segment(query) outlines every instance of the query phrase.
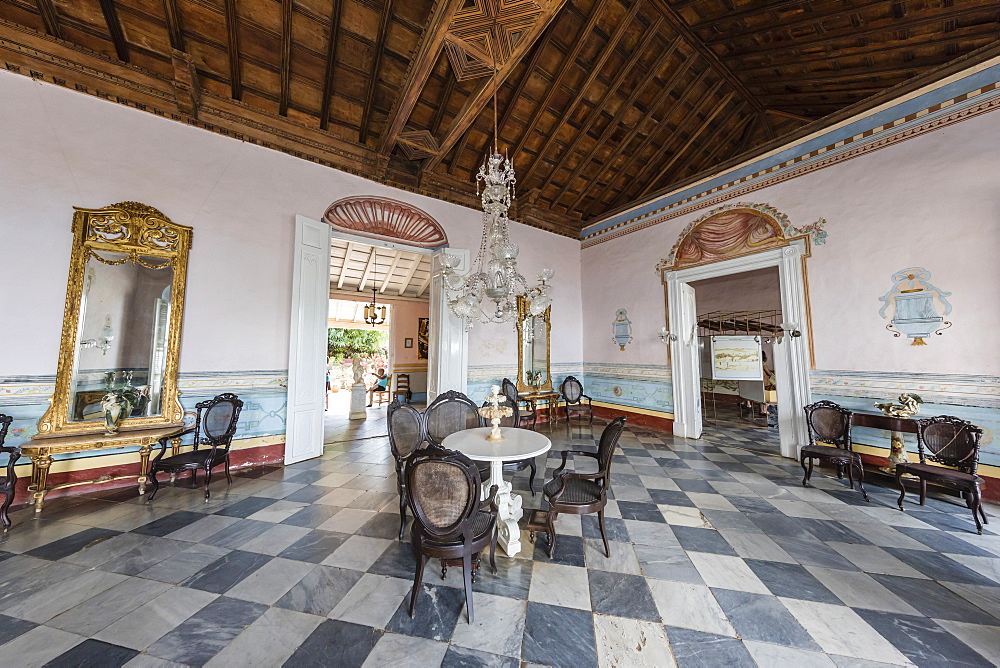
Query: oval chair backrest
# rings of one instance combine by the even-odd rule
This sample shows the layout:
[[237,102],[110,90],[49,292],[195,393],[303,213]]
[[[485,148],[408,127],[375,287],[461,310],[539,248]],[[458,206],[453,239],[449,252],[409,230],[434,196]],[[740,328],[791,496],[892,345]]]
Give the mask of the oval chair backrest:
[[563,382],[561,388],[561,392],[568,403],[574,403],[579,402],[583,392],[583,385],[573,376],[567,376]]
[[411,456],[420,446],[424,440],[422,414],[410,404],[403,403],[397,398],[390,403],[387,410],[387,424],[390,446],[393,454],[398,462]]
[[848,447],[852,412],[830,401],[821,401],[805,406],[805,411],[811,444],[820,441],[832,444],[838,447]]
[[[516,402],[512,402],[509,397],[504,397],[505,401],[500,404],[501,406],[512,407],[512,415],[507,417],[500,418],[500,427],[518,427],[520,423],[519,410]],[[489,418],[483,417],[486,426],[491,426],[492,422]],[[481,408],[485,408],[492,405],[489,401],[484,401]]]
[[464,430],[483,426],[483,422],[478,410],[478,406],[464,394],[453,390],[449,390],[435,398],[424,414],[425,433],[428,441],[435,446],[441,447],[445,438],[453,433]]
[[2,446],[5,440],[10,426],[14,417],[0,413],[0,446]]
[[198,411],[198,421],[201,431],[201,443],[208,445],[222,445],[228,448],[235,433],[238,419],[244,403],[234,394],[226,393],[217,396],[213,399],[195,404]]
[[611,466],[613,456],[619,439],[624,429],[626,421],[626,417],[618,417],[613,420],[607,425],[603,431],[599,441],[598,454],[599,465],[602,470],[609,471]]
[[509,378],[503,378],[501,386],[502,392],[510,401],[516,405],[519,400],[518,392],[515,384]]
[[918,445],[921,461],[926,459],[970,473],[975,473],[978,466],[978,453],[982,434],[982,430],[969,422],[953,416],[937,416],[932,418],[918,420]]
[[469,519],[476,510],[480,480],[476,466],[461,453],[446,450],[442,451],[433,451],[418,456],[408,465],[406,495],[414,516],[425,533],[437,538],[449,537],[459,533],[463,522]]

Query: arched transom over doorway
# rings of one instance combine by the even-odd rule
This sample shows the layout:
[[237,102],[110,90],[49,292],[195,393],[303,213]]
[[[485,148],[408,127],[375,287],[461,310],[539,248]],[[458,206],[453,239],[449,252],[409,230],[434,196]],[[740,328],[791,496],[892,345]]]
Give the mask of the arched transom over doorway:
[[432,216],[410,204],[386,198],[371,196],[355,196],[341,199],[330,205],[324,215],[324,220],[336,231],[387,241],[398,242],[414,247],[432,249],[448,246],[447,235],[442,227]]

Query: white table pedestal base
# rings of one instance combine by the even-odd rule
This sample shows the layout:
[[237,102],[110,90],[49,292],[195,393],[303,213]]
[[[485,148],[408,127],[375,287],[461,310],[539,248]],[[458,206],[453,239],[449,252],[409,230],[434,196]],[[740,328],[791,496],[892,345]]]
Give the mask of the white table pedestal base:
[[495,484],[499,487],[496,498],[498,509],[498,542],[508,556],[513,557],[521,550],[519,521],[523,514],[522,505],[523,499],[517,494],[512,494],[512,484],[503,479],[503,461],[491,461],[490,480],[483,484],[484,495],[489,493],[489,489]]

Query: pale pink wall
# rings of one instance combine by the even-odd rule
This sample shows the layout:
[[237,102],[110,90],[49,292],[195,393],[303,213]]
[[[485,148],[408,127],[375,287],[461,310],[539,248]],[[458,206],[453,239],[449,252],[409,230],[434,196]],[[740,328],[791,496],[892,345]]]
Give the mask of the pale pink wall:
[[[825,217],[828,242],[814,248],[807,262],[817,369],[831,369],[995,375],[1000,372],[1000,353],[988,343],[1000,327],[1000,266],[996,259],[1000,246],[1000,155],[1000,114],[992,112],[730,201],[767,203],[789,216],[791,224],[801,226]],[[655,331],[665,323],[663,291],[653,266],[668,253],[683,227],[705,213],[707,208],[583,250],[584,330],[584,358],[585,362],[664,363],[666,347],[655,338]],[[916,348],[886,332],[878,298],[890,289],[892,272],[916,265],[932,271],[932,283],[951,293],[953,327]],[[616,308],[628,307],[637,341],[622,354],[610,340],[610,323]]]
[[[418,360],[417,334],[419,318],[428,318],[429,304],[425,302],[404,302],[394,302],[391,318],[391,327],[394,364],[426,364],[427,360]],[[408,349],[404,347],[405,338],[413,338],[413,347]]]
[[[0,214],[4,260],[0,265],[0,313],[21,326],[5,324],[0,356],[0,375],[54,374],[58,351],[70,251],[72,206],[100,207],[124,200],[137,200],[158,208],[176,222],[194,227],[181,360],[181,371],[283,369],[287,367],[292,249],[295,213],[319,219],[330,202],[349,195],[382,195],[414,204],[440,221],[453,247],[478,249],[482,215],[474,210],[395,189],[342,172],[0,70],[0,125],[4,130],[0,177]],[[510,234],[521,247],[519,266],[531,274],[545,264],[557,271],[553,315],[553,361],[580,361],[581,353],[579,242],[515,223]],[[476,326],[470,336],[470,364],[516,364],[516,336],[512,326]]]
[[690,283],[695,289],[697,311],[698,315],[716,311],[763,310],[781,310],[781,303],[779,281],[779,273],[776,267],[707,279]]

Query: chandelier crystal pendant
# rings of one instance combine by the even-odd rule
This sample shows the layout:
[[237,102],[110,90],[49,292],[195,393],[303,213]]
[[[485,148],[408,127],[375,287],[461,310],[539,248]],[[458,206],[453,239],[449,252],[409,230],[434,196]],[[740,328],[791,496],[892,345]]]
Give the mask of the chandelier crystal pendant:
[[457,316],[465,319],[467,330],[477,320],[484,323],[500,323],[512,321],[517,314],[517,296],[525,297],[530,303],[529,310],[533,315],[540,315],[551,303],[551,298],[547,296],[548,282],[555,275],[552,269],[542,269],[537,273],[538,285],[529,289],[526,279],[518,270],[516,261],[520,248],[509,238],[509,225],[508,210],[515,196],[516,179],[512,161],[507,157],[500,155],[497,146],[496,70],[494,73],[494,146],[476,175],[478,195],[481,187],[483,215],[483,229],[480,248],[469,272],[463,276],[454,273],[461,258],[445,255],[442,267],[451,310]]

